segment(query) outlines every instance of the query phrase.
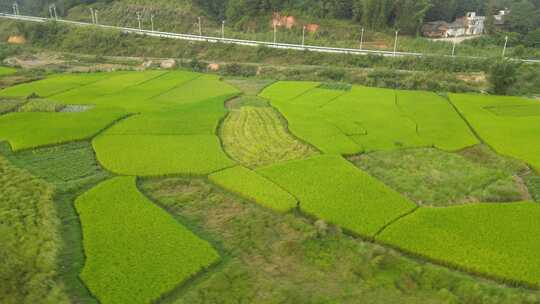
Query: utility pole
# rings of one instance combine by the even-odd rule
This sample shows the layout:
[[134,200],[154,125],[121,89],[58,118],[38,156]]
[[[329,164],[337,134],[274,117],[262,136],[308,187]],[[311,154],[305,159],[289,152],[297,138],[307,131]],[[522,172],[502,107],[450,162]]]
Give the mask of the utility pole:
[[457,33],[454,34],[453,44],[452,53],[452,57],[456,56],[455,55],[455,52],[457,40]]
[[53,19],[58,20],[57,11],[56,13],[56,8],[55,4],[51,4],[49,7],[50,18]]
[[274,42],[272,43],[276,44],[277,40],[277,25],[278,24],[274,23]]
[[94,12],[93,8],[89,8],[90,12],[91,12],[92,22],[94,24],[96,24],[96,21]]
[[364,28],[362,27],[361,31],[360,44],[359,49],[362,50],[363,48],[363,44],[364,32]]
[[503,49],[502,56],[504,59],[506,51],[507,48],[508,36],[505,36],[505,41]]
[[58,20],[57,9],[56,11],[56,6],[57,5],[53,4],[53,11],[55,20]]
[[152,13],[150,17],[151,23],[151,29],[153,33],[154,31],[154,16]]
[[304,24],[302,32],[302,46],[306,45],[305,44],[305,35],[306,27]]
[[398,36],[399,30],[396,30],[395,35],[395,39],[394,48],[393,55],[395,58],[397,49]]
[[198,22],[199,36],[202,36],[202,28],[201,21],[201,17],[198,17]]
[[138,23],[138,27],[141,32],[142,29],[141,18],[141,14],[140,12],[136,12]]
[[19,7],[17,2],[14,2],[13,5],[13,11],[14,15],[19,15]]
[[223,20],[222,23],[221,34],[223,40],[225,37],[225,20]]

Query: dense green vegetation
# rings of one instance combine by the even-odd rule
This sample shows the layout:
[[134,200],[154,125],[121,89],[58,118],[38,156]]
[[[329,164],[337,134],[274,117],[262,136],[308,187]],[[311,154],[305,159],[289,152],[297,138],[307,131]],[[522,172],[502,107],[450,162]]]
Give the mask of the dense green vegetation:
[[20,98],[12,98],[0,97],[0,114],[4,114],[8,112],[10,112],[14,110],[18,107],[25,102],[25,100]]
[[289,162],[255,170],[282,187],[298,199],[300,210],[310,215],[340,226],[359,235],[371,237],[387,224],[399,217],[413,210],[416,206],[412,203],[370,176],[352,165],[342,158],[337,156],[316,156],[305,160]]
[[356,165],[415,202],[429,206],[443,206],[473,202],[501,202],[520,201],[529,199],[528,193],[520,185],[522,181],[520,175],[528,170],[526,165],[517,161],[501,157],[491,151],[487,147],[477,146],[458,153],[450,153],[431,148],[376,152],[355,157],[351,159]]
[[540,213],[540,205],[536,203],[516,203],[502,204],[478,204],[441,208],[421,208],[412,214],[401,219],[396,223],[388,227],[378,238],[382,241],[398,247],[410,252],[431,258],[445,264],[453,265],[463,269],[497,278],[509,283],[515,283],[522,282],[537,286],[539,285],[540,264],[531,262],[540,245],[537,239],[540,234],[539,227],[535,223]]
[[58,279],[58,256],[60,252],[61,242],[59,232],[59,223],[53,201],[53,187],[45,182],[34,177],[29,172],[17,168],[10,164],[4,157],[0,155],[0,244],[0,260],[0,297],[3,303],[9,304],[24,303],[69,303],[63,285]]
[[100,184],[76,199],[76,205],[83,227],[83,240],[86,257],[85,265],[81,277],[92,292],[103,303],[148,303],[158,299],[165,293],[170,291],[196,273],[218,261],[219,255],[209,244],[196,236],[162,210],[155,206],[136,189],[134,177],[117,177]]
[[165,303],[201,304],[206,303],[325,303],[329,302],[348,303],[358,303],[359,299],[373,304],[394,303],[415,304],[420,303],[501,304],[505,303],[522,304],[534,303],[540,296],[539,292],[501,286],[416,259],[411,259],[384,247],[350,237],[331,227],[315,226],[304,218],[290,214],[282,215],[241,200],[214,187],[202,179],[168,178],[142,180],[141,189],[174,216],[190,224],[190,228],[207,235],[211,242],[222,247],[224,263],[199,280],[194,281],[185,288],[165,299]]
[[[198,18],[202,17],[203,34],[221,36],[221,22],[225,19],[226,33],[228,37],[253,39],[270,41],[272,37],[272,17],[275,12],[283,16],[293,16],[294,21],[286,26],[279,26],[278,40],[290,43],[300,43],[303,26],[307,24],[319,24],[320,28],[306,37],[308,44],[338,45],[357,48],[362,28],[368,30],[364,36],[364,47],[373,48],[391,49],[394,29],[401,30],[400,47],[411,51],[449,54],[452,48],[450,42],[431,42],[417,36],[424,21],[442,20],[451,21],[469,11],[487,15],[486,27],[490,36],[460,45],[458,52],[470,55],[481,53],[492,56],[499,55],[506,35],[511,37],[509,44],[511,52],[518,56],[538,56],[537,45],[539,4],[533,0],[456,0],[452,1],[432,0],[413,1],[409,0],[334,0],[330,1],[312,0],[299,1],[233,0],[187,0],[177,1],[163,0],[157,1],[141,0],[103,1],[71,0],[56,3],[59,13],[69,19],[90,22],[89,7],[99,9],[101,23],[127,26],[136,28],[138,24],[137,19],[133,17],[137,12],[141,13],[143,28],[150,28],[152,14],[156,29],[188,33],[198,34]],[[23,13],[48,15],[46,1],[29,1],[25,0],[20,3]],[[507,7],[513,12],[506,20],[505,26],[501,28],[493,26],[493,18],[488,17]],[[11,10],[10,6],[5,4],[4,10]]]
[[99,182],[109,177],[108,173],[103,171],[96,162],[91,145],[87,142],[77,142],[63,145],[23,151],[15,153],[11,152],[8,145],[0,146],[2,154],[6,156],[12,163],[31,172],[35,176],[47,181],[55,186],[54,205],[61,224],[62,245],[59,254],[59,264],[58,273],[72,302],[93,303],[98,303],[79,278],[85,258],[82,246],[82,237],[80,221],[75,210],[74,201],[78,195]]
[[294,197],[278,186],[255,172],[243,167],[240,166],[228,169],[210,175],[209,179],[221,187],[239,195],[247,199],[252,200],[265,207],[281,212],[286,212],[296,207],[298,203]]
[[256,167],[265,166],[284,161],[308,157],[317,153],[315,149],[299,141],[289,134],[285,128],[283,120],[275,110],[269,107],[262,107],[244,106],[237,110],[232,110],[223,123],[220,134],[223,141],[224,150],[234,159],[245,166],[252,167]]
[[538,141],[538,134],[540,134],[540,117],[534,109],[540,107],[540,105],[537,100],[513,97],[470,95],[463,95],[453,94],[449,96],[451,100],[484,141],[498,152],[502,154],[520,159],[528,163],[538,171],[540,168],[540,141]]
[[66,106],[46,99],[30,99],[30,100],[21,106],[20,105],[19,111],[22,112],[57,112],[61,110]]

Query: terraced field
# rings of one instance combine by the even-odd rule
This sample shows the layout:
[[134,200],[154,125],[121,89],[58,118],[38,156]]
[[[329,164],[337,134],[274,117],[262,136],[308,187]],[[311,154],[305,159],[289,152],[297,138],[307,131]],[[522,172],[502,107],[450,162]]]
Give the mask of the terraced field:
[[[360,87],[354,87],[349,91],[322,89],[311,83],[303,83],[297,87],[305,89],[300,92],[288,89],[289,83],[277,83],[266,89],[260,95],[271,99],[273,105],[281,111],[289,122],[289,127],[295,135],[315,146],[326,153],[353,154],[363,151],[367,152],[394,149],[435,146],[444,150],[454,151],[479,143],[471,131],[448,102],[434,93],[398,91]],[[282,96],[275,92],[283,91]]]
[[[74,262],[66,268],[78,273],[91,294],[82,286],[67,288],[103,303],[149,303],[184,295],[181,286],[202,271],[209,268],[208,280],[232,291],[251,287],[226,287],[238,277],[250,277],[249,273],[224,274],[214,267],[235,245],[222,252],[221,243],[205,241],[216,237],[216,228],[227,224],[239,229],[236,217],[248,217],[235,202],[235,210],[221,210],[203,214],[193,209],[202,200],[209,207],[223,199],[222,194],[200,198],[201,187],[209,187],[241,197],[256,210],[271,209],[274,217],[303,219],[294,229],[274,224],[275,231],[302,230],[318,241],[332,233],[338,235],[316,251],[317,256],[301,257],[324,268],[335,257],[325,257],[323,253],[342,241],[341,228],[356,240],[361,239],[378,242],[438,263],[502,281],[532,287],[540,285],[537,253],[540,235],[534,221],[539,215],[538,204],[524,201],[538,197],[538,177],[532,169],[540,169],[540,133],[536,101],[489,96],[449,95],[449,99],[432,93],[393,90],[309,82],[285,82],[248,84],[249,80],[228,80],[233,86],[212,75],[180,71],[151,71],[53,75],[40,81],[23,84],[0,91],[0,122],[0,140],[8,143],[0,149],[13,163],[31,167],[33,174],[52,182],[60,193],[56,199],[75,204],[77,213],[65,211],[65,225],[78,225],[65,240],[82,243],[79,266]],[[271,263],[292,269],[298,266],[289,263],[312,238],[297,244],[298,237],[281,235],[289,241],[267,250],[277,250],[281,255],[257,257],[253,265]],[[235,241],[236,246],[250,249],[254,236],[262,238],[270,235],[250,226],[241,228],[247,239]],[[167,209],[158,208],[137,187],[145,184]],[[268,266],[263,270],[273,273],[255,284],[292,273]],[[359,264],[351,274],[366,280],[370,273]],[[392,259],[375,262],[377,253],[366,260],[385,266]],[[520,160],[513,160],[497,155],[489,149]],[[61,112],[77,104],[79,111]],[[351,291],[362,283],[357,282],[346,288]],[[213,185],[201,186],[200,180],[210,181]],[[265,247],[257,243],[253,253]],[[190,220],[171,214],[186,214]],[[182,188],[174,187],[181,180]]]

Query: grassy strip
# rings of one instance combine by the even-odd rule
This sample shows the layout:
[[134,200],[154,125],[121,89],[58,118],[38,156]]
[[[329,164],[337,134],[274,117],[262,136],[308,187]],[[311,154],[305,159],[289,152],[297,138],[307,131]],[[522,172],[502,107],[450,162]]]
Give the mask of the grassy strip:
[[534,175],[536,176],[531,176],[525,177],[525,181],[530,192],[532,197],[538,202],[540,202],[540,176]]
[[533,286],[540,286],[540,264],[536,255],[540,248],[540,228],[536,225],[536,221],[540,215],[540,205],[533,203],[520,203],[504,204],[476,204],[443,208],[421,208],[411,215],[402,219],[382,232],[378,238],[381,241],[403,249],[409,252],[430,258],[442,263],[498,279],[508,283],[523,283]]
[[23,104],[19,109],[19,112],[57,112],[61,110],[65,107],[65,105],[59,104],[53,101],[52,101],[45,99],[30,99],[27,103]]
[[156,300],[198,272],[219,260],[219,255],[209,244],[200,239],[161,210],[155,206],[136,190],[134,177],[119,177],[104,182],[77,198],[76,205],[83,227],[83,241],[87,260],[81,275],[86,284],[102,303],[148,303]]
[[15,111],[18,107],[26,102],[27,101],[21,98],[10,98],[0,97],[0,115],[3,114],[13,111]]
[[0,155],[0,244],[0,255],[1,259],[0,274],[0,298],[3,303],[69,303],[62,284],[58,282],[58,272],[57,261],[61,242],[59,232],[59,224],[53,201],[53,188],[48,184],[30,175],[27,171],[16,168],[8,163],[4,157]]
[[[527,166],[523,163],[499,156],[485,147],[476,147],[467,150],[463,155],[446,152],[431,148],[410,149],[376,152],[350,158],[356,165],[415,202],[423,205],[440,206],[445,206],[470,202],[501,202],[520,201],[528,198],[526,193],[521,193],[515,178],[522,172],[527,170]],[[494,166],[469,159],[465,154],[473,154],[477,157],[490,162]]]
[[258,174],[244,167],[240,166],[228,169],[210,175],[209,179],[221,187],[268,208],[281,212],[285,212],[289,211],[297,206],[297,202],[295,198],[272,182]]
[[384,226],[396,218],[410,211],[416,207],[414,204],[340,157],[336,156],[317,156],[306,160],[290,162],[260,169],[256,171],[268,178],[294,195],[300,202],[300,209],[308,214],[340,226],[354,233],[367,237],[371,237]]
[[315,149],[299,141],[288,133],[283,124],[279,115],[273,108],[267,107],[261,107],[245,106],[237,110],[232,110],[223,123],[220,131],[225,151],[235,160],[244,165],[251,168],[269,165],[280,162],[308,157],[318,153]]

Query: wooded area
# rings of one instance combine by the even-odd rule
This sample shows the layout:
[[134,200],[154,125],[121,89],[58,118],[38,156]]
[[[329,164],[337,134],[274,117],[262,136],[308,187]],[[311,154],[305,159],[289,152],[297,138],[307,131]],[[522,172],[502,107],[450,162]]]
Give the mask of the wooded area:
[[[244,27],[256,17],[269,16],[275,12],[313,19],[335,19],[348,20],[362,25],[368,28],[381,30],[391,28],[399,29],[402,33],[411,34],[418,34],[420,28],[424,22],[439,20],[452,21],[470,11],[489,16],[495,14],[499,9],[509,8],[512,12],[507,21],[507,30],[524,35],[540,27],[540,0],[287,0],[283,1],[277,0],[160,0],[158,5],[186,8],[203,13],[216,21],[227,20],[229,25],[233,25],[239,28]],[[61,0],[57,1],[41,0],[18,0],[22,13],[47,15],[47,4],[55,3],[62,14],[66,14],[68,9],[77,5],[106,4],[115,0]],[[141,6],[156,5],[156,1],[146,0],[139,1],[127,0],[120,0],[124,4]],[[10,11],[12,3],[7,1],[0,5],[0,11]]]

